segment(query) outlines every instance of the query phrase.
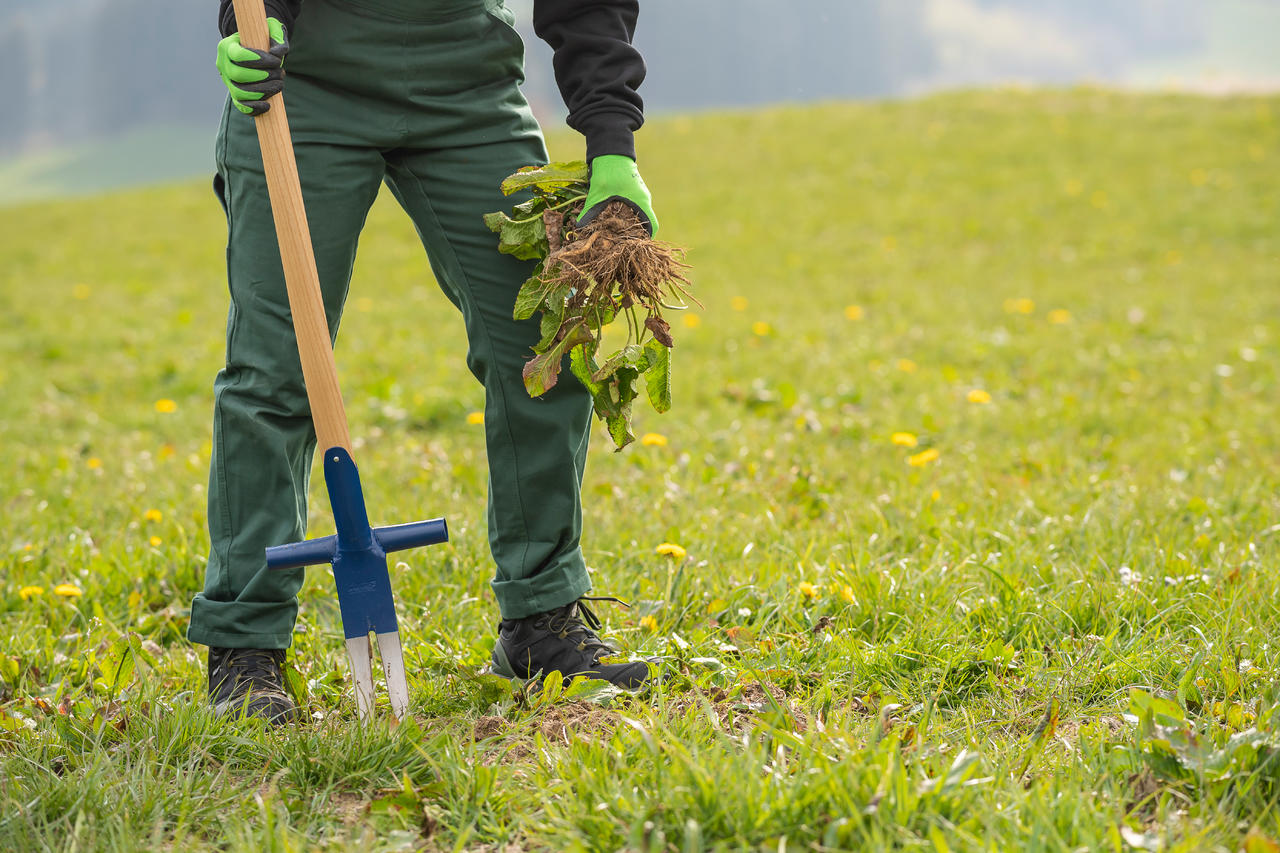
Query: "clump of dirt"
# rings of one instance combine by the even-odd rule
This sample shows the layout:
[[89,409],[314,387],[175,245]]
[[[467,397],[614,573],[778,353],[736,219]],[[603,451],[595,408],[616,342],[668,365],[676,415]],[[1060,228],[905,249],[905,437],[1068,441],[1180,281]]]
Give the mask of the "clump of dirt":
[[613,201],[585,226],[567,232],[562,241],[561,232],[565,221],[574,222],[579,211],[571,209],[567,217],[559,211],[546,211],[544,217],[550,250],[543,275],[543,281],[571,288],[574,292],[568,303],[569,307],[603,306],[621,310],[639,306],[647,311],[646,327],[664,346],[673,346],[669,325],[658,313],[668,296],[695,302],[688,289],[690,283],[683,271],[689,268],[683,259],[685,250],[671,244],[651,239],[648,230],[632,207],[620,201]]
[[612,733],[617,726],[619,719],[618,714],[602,707],[584,702],[572,702],[548,708],[537,722],[537,729],[546,740],[569,744],[575,737],[590,740],[599,735],[607,736]]
[[478,741],[485,740],[495,736],[502,732],[506,727],[506,722],[502,717],[496,716],[481,716],[475,721],[473,732],[473,740]]

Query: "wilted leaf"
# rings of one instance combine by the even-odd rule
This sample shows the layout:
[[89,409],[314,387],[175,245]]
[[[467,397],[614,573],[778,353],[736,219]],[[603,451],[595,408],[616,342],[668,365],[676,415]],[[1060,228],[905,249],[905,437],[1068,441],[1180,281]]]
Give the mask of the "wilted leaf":
[[537,355],[526,364],[523,370],[524,383],[529,394],[534,397],[541,396],[556,385],[563,357],[571,348],[592,339],[584,323],[580,323],[569,330],[564,337],[545,352]]
[[654,338],[668,348],[673,347],[674,342],[670,332],[670,324],[660,316],[654,315],[649,317],[645,321],[645,326],[654,336]]

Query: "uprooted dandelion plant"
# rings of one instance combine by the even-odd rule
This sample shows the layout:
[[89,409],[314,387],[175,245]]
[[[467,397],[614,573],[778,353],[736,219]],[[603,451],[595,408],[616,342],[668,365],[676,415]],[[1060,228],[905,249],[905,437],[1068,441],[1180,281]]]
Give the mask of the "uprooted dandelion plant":
[[[505,195],[529,189],[533,197],[515,206],[510,215],[499,211],[485,215],[485,223],[499,235],[499,250],[522,259],[539,261],[529,279],[523,284],[515,300],[513,315],[518,321],[541,313],[541,336],[522,374],[528,394],[539,397],[557,384],[563,358],[568,354],[572,373],[591,392],[595,415],[604,421],[618,450],[634,440],[630,417],[641,377],[650,403],[659,414],[671,406],[671,352],[674,342],[663,310],[682,309],[692,300],[681,248],[652,239],[637,214],[627,205],[614,200],[588,224],[577,226],[588,189],[587,164],[580,161],[524,168],[500,185]],[[615,351],[601,353],[603,329],[616,321],[623,321],[627,338]]]

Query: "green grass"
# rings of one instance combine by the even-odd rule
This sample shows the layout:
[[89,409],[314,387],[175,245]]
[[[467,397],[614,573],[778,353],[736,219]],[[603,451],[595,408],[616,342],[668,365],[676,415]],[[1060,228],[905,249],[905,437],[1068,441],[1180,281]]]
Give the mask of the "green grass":
[[[615,699],[581,688],[516,693],[482,674],[495,622],[484,523],[485,460],[480,428],[466,423],[483,396],[465,369],[462,323],[435,286],[407,218],[383,198],[365,232],[337,358],[375,524],[447,514],[452,542],[408,555],[395,576],[417,718],[394,729],[355,723],[330,578],[309,574],[292,658],[311,723],[281,732],[211,719],[203,707],[203,654],[183,641],[188,601],[203,577],[211,378],[220,364],[225,301],[220,210],[204,184],[0,210],[0,442],[8,465],[0,484],[0,849],[552,849],[1272,850],[1280,831],[1280,656],[1278,350],[1280,343],[1280,100],[1129,96],[1081,91],[966,93],[917,101],[667,118],[642,131],[642,163],[668,237],[690,246],[702,309],[695,328],[676,321],[675,408],[665,417],[641,412],[637,428],[668,440],[614,454],[598,434],[584,487],[585,545],[599,591],[634,603],[606,614],[612,635],[629,653],[666,655],[667,682],[644,698]],[[312,532],[332,530],[323,499],[313,501]],[[662,541],[688,549],[683,560],[654,553]],[[553,150],[572,157],[578,143],[558,134]],[[81,598],[55,596],[58,583],[76,583]]]

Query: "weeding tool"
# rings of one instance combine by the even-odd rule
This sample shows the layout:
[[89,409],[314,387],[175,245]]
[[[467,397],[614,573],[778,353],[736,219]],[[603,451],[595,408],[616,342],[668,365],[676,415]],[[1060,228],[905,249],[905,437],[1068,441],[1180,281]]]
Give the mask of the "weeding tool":
[[[323,470],[335,521],[336,535],[266,549],[267,566],[273,570],[332,563],[360,717],[372,716],[375,696],[369,633],[376,635],[391,707],[397,719],[406,717],[409,701],[406,676],[386,556],[387,552],[447,541],[447,527],[443,518],[374,529],[370,528],[349,434],[282,94],[274,95],[270,108],[255,119],[302,369],[319,448],[323,448]],[[270,43],[263,0],[233,0],[242,45],[266,51]]]

